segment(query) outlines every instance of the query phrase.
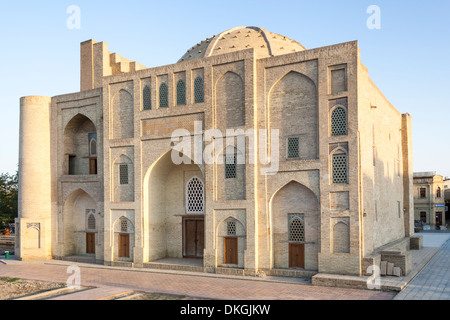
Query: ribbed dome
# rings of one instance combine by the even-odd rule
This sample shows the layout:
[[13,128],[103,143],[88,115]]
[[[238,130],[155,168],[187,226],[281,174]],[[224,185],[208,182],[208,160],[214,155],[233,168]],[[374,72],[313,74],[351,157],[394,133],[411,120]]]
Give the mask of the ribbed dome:
[[297,42],[284,36],[270,32],[262,28],[256,27],[235,27],[198,43],[186,52],[178,62],[192,60],[237,51],[254,48],[257,59],[273,56],[286,54],[298,51],[307,50],[304,46]]

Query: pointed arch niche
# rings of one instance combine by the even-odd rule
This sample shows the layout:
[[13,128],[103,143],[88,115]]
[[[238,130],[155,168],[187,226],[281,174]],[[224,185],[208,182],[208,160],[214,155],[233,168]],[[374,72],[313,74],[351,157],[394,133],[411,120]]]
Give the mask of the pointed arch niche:
[[[63,138],[64,160],[64,174],[73,175],[82,175],[97,174],[97,131],[93,122],[86,116],[79,113],[72,118],[67,124],[64,130]],[[93,141],[95,141],[95,145],[93,149]]]
[[317,270],[318,266],[318,259],[320,232],[320,226],[319,203],[317,198],[313,191],[296,181],[291,181],[275,192],[270,201],[271,219],[271,250],[272,254],[271,267],[277,269],[284,269],[290,267],[290,243],[300,244],[304,246],[304,269],[309,270]]
[[[204,192],[205,184],[202,169],[196,164],[185,164],[175,165],[171,158],[171,150],[164,154],[149,167],[144,178],[143,187],[143,202],[144,224],[144,236],[143,245],[148,251],[146,260],[153,261],[167,257],[180,258],[193,255],[197,257],[203,257],[203,241],[197,240],[198,247],[191,251],[192,245],[186,237],[186,230],[193,227],[198,235],[203,234],[204,228],[203,222],[205,203]],[[187,202],[189,195],[188,189],[190,185],[197,190],[191,194],[196,198],[196,205],[190,210]]]
[[[63,256],[80,255],[86,255],[86,232],[96,232],[97,243],[101,236],[97,231],[103,228],[102,227],[103,221],[97,213],[97,205],[93,198],[88,193],[81,189],[77,189],[69,195],[64,203],[62,214],[62,249],[61,251]],[[95,230],[90,230],[88,222],[89,218],[92,215],[95,219]]]
[[274,84],[269,92],[268,105],[269,105],[268,120],[269,129],[280,129],[280,160],[288,160],[288,139],[297,137],[299,142],[298,147],[298,159],[317,159],[318,155],[318,97],[316,85],[309,77],[295,71],[291,71],[282,77]]

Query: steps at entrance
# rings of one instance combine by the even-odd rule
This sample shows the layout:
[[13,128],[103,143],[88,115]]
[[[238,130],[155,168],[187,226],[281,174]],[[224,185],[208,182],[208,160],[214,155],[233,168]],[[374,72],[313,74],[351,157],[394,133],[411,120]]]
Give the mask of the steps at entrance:
[[95,256],[65,256],[67,257],[62,257],[61,260],[66,261],[78,262],[83,263],[104,264],[103,263],[103,261],[96,260]]
[[311,277],[318,273],[316,272],[318,271],[297,270],[293,269],[272,269],[267,273],[271,276],[288,277]]
[[203,272],[205,271],[204,267],[198,266],[179,264],[174,264],[155,262],[146,262],[148,263],[143,263],[143,268],[156,269],[175,270],[180,271],[199,272]]
[[239,276],[244,276],[245,274],[245,273],[244,269],[238,268],[217,267],[216,267],[215,269],[215,273],[218,274],[228,275]]

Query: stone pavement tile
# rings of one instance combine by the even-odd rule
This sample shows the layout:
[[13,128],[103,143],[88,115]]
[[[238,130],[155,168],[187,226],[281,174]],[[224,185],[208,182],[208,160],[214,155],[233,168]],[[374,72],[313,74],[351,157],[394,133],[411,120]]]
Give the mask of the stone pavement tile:
[[98,288],[92,288],[64,295],[48,299],[49,300],[98,300],[108,298],[108,297],[127,292],[131,291],[123,288],[107,287],[100,287]]
[[[235,299],[244,300],[248,299],[269,300],[281,299],[288,300],[358,300],[393,299],[394,293],[366,290],[316,287],[310,285],[237,279],[208,277],[200,275],[172,274],[123,270],[80,267],[81,285],[85,286],[122,288],[124,290],[131,290],[157,293],[181,295],[203,298],[231,300]],[[58,282],[66,282],[68,277],[67,266],[38,263],[34,264],[0,265],[0,276],[12,276],[27,279]]]
[[[395,297],[396,300],[407,299],[434,300],[444,298],[450,300],[450,240],[447,240],[442,246],[440,250],[412,281]],[[441,241],[442,237],[437,240]]]

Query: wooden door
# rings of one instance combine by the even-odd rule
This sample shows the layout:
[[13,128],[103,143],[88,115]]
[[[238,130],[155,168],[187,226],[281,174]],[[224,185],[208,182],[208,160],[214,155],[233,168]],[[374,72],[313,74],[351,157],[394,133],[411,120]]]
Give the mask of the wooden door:
[[89,173],[92,174],[97,174],[97,159],[95,158],[90,158],[89,161]]
[[184,256],[189,257],[202,257],[204,248],[204,219],[184,219]]
[[289,243],[289,267],[292,268],[304,268],[304,244],[300,243]]
[[224,264],[238,264],[238,238],[236,237],[225,237],[224,240]]
[[94,254],[95,252],[95,233],[86,233],[86,253],[89,254]]
[[129,234],[119,234],[119,257],[129,257],[130,246],[129,241]]
[[442,212],[436,212],[436,225],[437,225],[441,226],[442,224]]

